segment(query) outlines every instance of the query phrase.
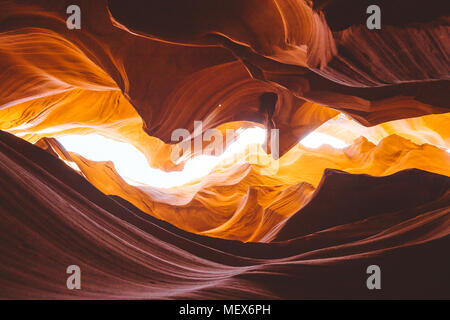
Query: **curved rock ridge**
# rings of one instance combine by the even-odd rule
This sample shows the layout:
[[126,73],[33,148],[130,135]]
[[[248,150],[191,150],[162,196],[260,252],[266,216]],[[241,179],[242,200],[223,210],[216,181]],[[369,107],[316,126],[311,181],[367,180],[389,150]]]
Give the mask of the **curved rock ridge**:
[[[142,118],[145,132],[169,144],[172,131],[177,128],[193,129],[193,120],[204,120],[204,130],[232,121],[251,121],[280,128],[281,154],[287,152],[300,137],[336,114],[330,111],[320,117],[309,117],[308,107],[302,110],[305,104],[314,103],[314,108],[320,110],[322,105],[341,110],[366,126],[392,120],[448,111],[448,25],[445,11],[433,21],[418,19],[395,24],[389,23],[380,31],[367,30],[364,25],[354,24],[337,32],[327,25],[327,8],[310,1],[258,1],[258,5],[236,1],[213,5],[205,0],[192,1],[190,7],[171,10],[157,1],[132,1],[126,4],[119,1],[79,1],[83,11],[82,30],[68,30],[65,23],[67,16],[62,1],[3,1],[0,17],[1,89],[3,93],[0,108],[12,107],[43,97],[49,99],[46,103],[72,103],[82,91],[94,92],[100,96],[85,100],[76,107],[85,109],[98,99],[108,105],[117,97],[115,91],[120,90]],[[265,112],[260,109],[260,97],[267,92],[275,93],[278,97],[272,119],[268,122]],[[58,119],[52,126],[71,124],[68,120]],[[310,124],[299,131],[299,124]],[[339,24],[334,13],[333,24]],[[169,27],[175,19],[179,22]],[[80,125],[90,123],[86,119]]]
[[[267,241],[267,236],[273,228],[304,207],[317,192],[316,188],[324,178],[323,173],[328,168],[343,170],[350,173],[365,173],[377,176],[387,176],[406,169],[415,168],[450,176],[449,162],[450,154],[444,150],[431,145],[417,145],[408,140],[396,135],[385,137],[377,146],[370,142],[365,138],[361,138],[343,150],[334,149],[326,145],[318,149],[310,149],[297,145],[275,163],[261,148],[257,157],[247,154],[248,150],[243,151],[244,155],[236,155],[238,159],[257,159],[254,163],[231,163],[225,166],[219,164],[206,177],[195,180],[185,185],[171,188],[162,188],[129,184],[117,173],[112,162],[95,162],[71,152],[67,154],[56,140],[43,140],[51,142],[52,150],[59,151],[59,157],[76,165],[80,172],[94,185],[106,194],[119,196],[128,201],[143,211],[171,223],[184,230],[210,236],[243,241]],[[378,201],[374,193],[373,201]]]
[[327,134],[339,139],[350,145],[356,139],[362,136],[377,145],[383,138],[393,134],[398,135],[417,144],[431,144],[444,149],[450,149],[450,128],[447,124],[450,120],[450,113],[434,115],[399,120],[387,122],[371,127],[365,127],[346,117],[341,114],[326,122],[316,129],[315,132]]
[[[382,29],[370,31],[366,26],[368,0],[201,0],[179,1],[135,0],[77,0],[81,13],[81,30],[67,28],[67,2],[59,0],[0,0],[0,256],[0,299],[178,299],[415,298],[450,298],[448,246],[450,238],[450,58],[450,10],[437,0],[377,0],[382,12]],[[201,155],[203,151],[188,152],[179,162],[170,157],[180,144],[171,137],[176,129],[187,129],[190,144],[209,129],[242,129],[256,127],[279,131],[279,159],[272,150],[253,145],[219,164],[206,175],[177,187],[161,188],[129,182],[119,175],[111,161],[96,162],[65,149],[58,141],[59,136],[94,133],[133,145],[146,156],[149,166],[169,172],[183,169],[186,161]],[[311,150],[298,142],[313,132],[338,138],[348,146],[339,150],[326,145]],[[83,290],[66,290],[66,267],[75,264],[83,270]],[[383,269],[383,290],[366,290],[367,266],[377,264]],[[194,130],[196,121],[202,122],[202,130]],[[239,137],[235,134],[225,146]]]
[[[291,240],[266,243],[246,243],[200,236],[186,232],[144,213],[121,198],[109,197],[98,190],[58,159],[41,149],[4,132],[0,132],[0,171],[1,183],[9,187],[0,189],[1,241],[0,270],[1,298],[51,299],[182,298],[303,298],[307,297],[350,298],[393,298],[448,297],[448,280],[437,276],[445,273],[450,266],[449,261],[442,254],[449,245],[449,211],[450,197],[448,177],[415,169],[400,172],[392,176],[376,178],[328,170],[316,197],[322,198],[309,202],[308,227],[292,233],[292,225],[299,213],[293,216],[278,234]],[[329,206],[338,208],[349,201],[347,197],[334,197],[333,192],[341,186],[351,189],[354,203],[362,209],[368,196],[381,186],[383,196],[393,198],[401,197],[408,204],[404,207],[386,203],[367,214],[362,213],[322,211],[323,198],[327,198]],[[363,286],[366,266],[375,263],[381,265],[384,271],[382,280],[387,284],[381,293],[374,293]],[[66,266],[77,263],[83,271],[83,290],[66,290]],[[405,193],[405,186],[411,191],[416,183],[425,183],[429,188],[419,195],[416,190],[409,198]],[[314,215],[315,209],[328,217],[324,225],[323,219]],[[410,280],[413,275],[415,280],[411,287]]]

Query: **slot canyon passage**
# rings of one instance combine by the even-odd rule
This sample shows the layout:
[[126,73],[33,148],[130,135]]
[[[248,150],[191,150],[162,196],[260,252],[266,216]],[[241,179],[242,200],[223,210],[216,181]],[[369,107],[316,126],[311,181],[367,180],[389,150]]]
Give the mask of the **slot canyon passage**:
[[[450,298],[450,179],[450,75],[449,6],[440,1],[396,0],[253,0],[127,1],[1,0],[0,11],[0,299],[202,299],[419,298]],[[208,130],[218,133],[235,132],[220,152],[204,155],[212,140],[203,139]],[[382,8],[381,30],[368,30],[366,8],[373,3]],[[381,268],[382,290],[368,290],[366,268],[374,264]],[[81,290],[67,290],[68,265],[78,265],[82,275]],[[80,28],[68,28],[68,5],[76,5],[81,9]],[[174,161],[173,156],[183,143],[200,146]],[[74,147],[77,143],[82,147],[88,144],[104,158],[91,158]],[[185,141],[173,140],[173,132],[181,128],[190,133]],[[107,157],[107,146],[125,161],[123,165]],[[277,142],[277,154],[268,140]],[[252,137],[248,132],[259,132],[259,139]],[[121,170],[135,170],[128,177]],[[140,164],[131,164],[135,154]]]

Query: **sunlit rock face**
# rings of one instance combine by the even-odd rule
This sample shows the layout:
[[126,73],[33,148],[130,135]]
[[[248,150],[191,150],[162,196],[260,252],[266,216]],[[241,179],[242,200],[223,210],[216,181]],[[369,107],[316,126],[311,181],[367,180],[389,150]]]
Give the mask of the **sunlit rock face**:
[[[378,298],[450,297],[448,278],[449,260],[444,257],[449,245],[450,201],[449,13],[433,1],[377,1],[382,9],[382,30],[368,30],[366,24],[368,1],[240,0],[219,1],[197,0],[186,2],[98,0],[77,2],[81,10],[81,29],[67,29],[67,3],[58,0],[0,1],[0,126],[1,228],[0,283],[0,298],[373,298],[361,281],[369,264],[382,265],[387,286]],[[239,133],[223,143],[226,148],[213,165],[198,166],[197,172],[179,183],[161,185],[129,180],[110,160],[95,161],[64,146],[68,136],[93,134],[131,145],[156,175],[183,173],[204,154],[195,150],[178,162],[170,156],[181,145],[171,138],[175,129],[186,129],[193,144],[207,129],[279,130],[279,159],[272,149],[251,143],[224,160],[239,138]],[[83,291],[66,289],[66,266],[77,263],[83,271]],[[312,132],[319,136],[330,136],[341,145],[307,145]],[[202,121],[202,129],[195,130],[195,121]],[[407,282],[415,278],[413,289]]]

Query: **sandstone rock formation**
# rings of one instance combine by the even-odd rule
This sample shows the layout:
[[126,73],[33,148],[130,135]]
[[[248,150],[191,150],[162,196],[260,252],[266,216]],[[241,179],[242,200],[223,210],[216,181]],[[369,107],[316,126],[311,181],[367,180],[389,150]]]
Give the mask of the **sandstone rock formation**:
[[[180,1],[116,0],[76,1],[82,12],[82,29],[67,29],[66,2],[58,0],[1,0],[0,5],[0,247],[0,298],[374,298],[450,297],[450,282],[442,277],[450,267],[448,256],[450,225],[450,103],[449,12],[436,1],[377,1],[383,11],[382,30],[368,30],[365,24],[367,1],[276,0]],[[279,130],[280,159],[259,147],[239,153],[232,163],[215,167],[208,175],[181,186],[165,188],[129,184],[116,171],[112,162],[96,162],[65,149],[57,140],[64,135],[95,133],[133,145],[145,155],[149,166],[167,171],[182,170],[187,159],[175,164],[170,155],[177,145],[170,137],[175,128],[188,129],[192,140],[207,130],[255,127]],[[341,150],[326,146],[311,150],[298,142],[313,130],[337,137],[349,145]],[[378,297],[364,287],[365,266],[372,264],[383,265],[387,287]],[[83,270],[83,291],[67,291],[65,267],[77,263]],[[194,131],[194,120],[203,122],[202,132]],[[407,284],[411,277],[417,280],[413,288]],[[188,158],[201,155],[193,151]]]

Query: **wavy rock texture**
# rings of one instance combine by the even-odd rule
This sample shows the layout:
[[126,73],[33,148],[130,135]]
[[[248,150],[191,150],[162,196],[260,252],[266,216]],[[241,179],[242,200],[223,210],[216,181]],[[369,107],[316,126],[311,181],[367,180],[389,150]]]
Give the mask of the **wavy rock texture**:
[[[291,217],[277,236],[281,240],[269,243],[248,243],[198,236],[178,229],[139,210],[121,198],[109,197],[100,192],[62,162],[44,151],[5,133],[1,133],[1,184],[9,187],[1,189],[1,240],[2,251],[0,269],[3,298],[275,298],[346,298],[381,297],[365,288],[365,274],[360,272],[376,261],[385,271],[382,282],[386,284],[382,297],[441,297],[449,294],[444,280],[435,274],[445,274],[450,266],[449,261],[443,254],[449,246],[448,231],[449,227],[450,181],[448,177],[415,169],[380,178],[348,174],[334,170],[327,171],[321,183],[320,190],[305,208]],[[83,290],[68,291],[65,285],[65,267],[77,263],[83,271]],[[324,208],[347,208],[349,196],[377,202],[379,206],[371,207],[369,202],[363,202],[345,214]],[[381,204],[372,195],[378,196],[380,187],[390,199]],[[297,231],[292,228],[299,218],[303,220]],[[409,194],[418,183],[425,187]]]
[[[450,136],[449,74],[449,10],[436,1],[377,0],[382,10],[382,30],[367,30],[365,9],[373,1],[309,0],[148,1],[88,0],[73,1],[82,9],[82,30],[69,30],[65,23],[67,3],[59,0],[2,0],[0,4],[0,210],[0,298],[412,298],[450,298],[448,275],[449,216]],[[195,120],[203,120],[203,132],[209,128],[225,129],[257,126],[280,130],[280,159],[276,160],[259,147],[240,152],[232,163],[218,165],[208,176],[178,187],[164,188],[128,184],[115,170],[112,162],[95,162],[64,149],[56,139],[67,134],[97,133],[136,146],[146,157],[150,166],[168,171],[183,169],[184,162],[174,163],[169,156],[177,144],[170,137],[175,128],[189,129],[192,139],[203,133],[193,132]],[[350,146],[340,151],[326,146],[308,150],[297,142],[313,130],[342,139]],[[383,267],[383,292],[367,291],[365,270],[370,263]],[[67,291],[65,269],[75,263],[83,269],[83,290]]]
[[[191,232],[217,237],[245,241],[265,241],[267,234],[281,222],[302,208],[310,199],[321,179],[325,169],[330,168],[342,170],[351,173],[369,173],[376,176],[385,176],[405,169],[416,168],[449,176],[450,172],[449,162],[450,156],[446,151],[431,145],[417,145],[403,138],[394,135],[385,138],[377,146],[363,138],[343,150],[338,150],[325,146],[317,150],[307,148],[297,145],[281,158],[275,167],[263,150],[259,150],[258,156],[254,157],[249,153],[236,158],[255,158],[259,161],[253,164],[241,163],[224,166],[219,165],[207,176],[191,182],[187,185],[168,189],[147,186],[131,185],[122,179],[111,162],[94,162],[74,153],[68,153],[54,140],[43,140],[49,142],[51,150],[60,150],[60,158],[76,165],[79,171],[94,185],[105,193],[120,196],[133,204],[141,210]],[[277,169],[268,170],[271,166]]]

